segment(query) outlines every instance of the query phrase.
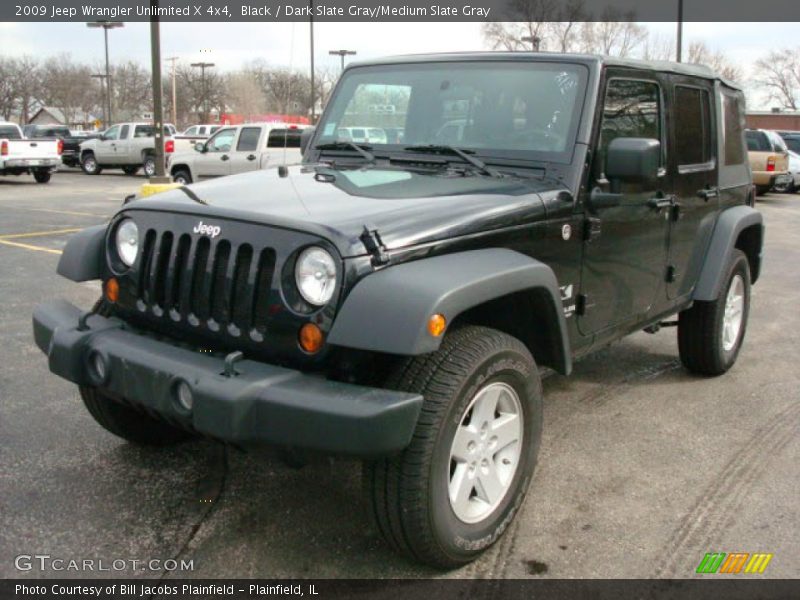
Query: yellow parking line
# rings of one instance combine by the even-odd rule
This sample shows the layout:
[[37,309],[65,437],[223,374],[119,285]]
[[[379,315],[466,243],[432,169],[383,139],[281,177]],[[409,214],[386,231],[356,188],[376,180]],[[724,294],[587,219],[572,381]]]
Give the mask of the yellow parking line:
[[82,228],[73,228],[69,229],[42,231],[14,234],[0,235],[0,240],[14,239],[18,238],[39,237],[50,235],[54,235],[77,232],[82,230]]
[[77,216],[89,216],[99,218],[107,218],[107,215],[101,215],[93,213],[84,212],[76,211],[69,211],[50,209],[24,208],[22,207],[9,207],[11,208],[39,212],[44,212]]
[[36,251],[45,252],[59,255],[63,253],[61,252],[63,251],[44,247],[9,241],[0,239],[0,244],[5,245]]

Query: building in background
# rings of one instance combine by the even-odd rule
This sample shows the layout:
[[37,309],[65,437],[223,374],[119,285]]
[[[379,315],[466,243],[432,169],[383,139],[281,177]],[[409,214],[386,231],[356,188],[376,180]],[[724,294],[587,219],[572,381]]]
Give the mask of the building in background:
[[746,124],[748,128],[755,129],[762,129],[784,131],[800,131],[800,111],[780,110],[773,110],[771,111],[749,111],[746,115]]

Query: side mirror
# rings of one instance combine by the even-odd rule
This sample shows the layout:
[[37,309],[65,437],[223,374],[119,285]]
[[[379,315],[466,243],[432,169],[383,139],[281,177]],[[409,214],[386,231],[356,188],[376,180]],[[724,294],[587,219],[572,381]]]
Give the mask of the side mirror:
[[618,188],[619,182],[642,182],[652,180],[657,177],[661,162],[661,145],[658,140],[643,138],[622,138],[611,140],[607,150],[605,165],[605,176],[612,184],[612,189]]
[[312,127],[302,131],[300,138],[300,144],[301,154],[305,155],[306,149],[307,149],[314,134],[316,128]]
[[198,152],[203,153],[207,150],[206,149],[205,143],[201,142],[197,142],[194,146],[194,150]]

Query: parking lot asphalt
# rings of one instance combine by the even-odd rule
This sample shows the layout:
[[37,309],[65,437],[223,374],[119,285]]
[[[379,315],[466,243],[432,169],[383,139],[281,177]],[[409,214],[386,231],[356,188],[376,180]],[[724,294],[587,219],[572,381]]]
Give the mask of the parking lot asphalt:
[[[679,365],[675,329],[636,334],[579,362],[572,377],[552,376],[545,380],[545,423],[539,463],[526,503],[505,537],[474,564],[444,575],[410,563],[388,551],[371,528],[361,502],[360,465],[346,460],[322,461],[294,471],[270,454],[245,454],[205,440],[161,450],[136,448],[103,431],[88,415],[74,386],[50,374],[45,359],[31,340],[31,313],[37,302],[60,296],[88,309],[100,293],[97,283],[74,284],[55,275],[60,250],[73,230],[104,222],[145,179],[109,173],[91,178],[78,172],[58,172],[48,185],[36,185],[30,177],[0,179],[0,577],[158,576],[175,577],[507,577],[612,578],[691,577],[706,552],[765,552],[775,554],[763,577],[800,578],[800,346],[796,340],[800,325],[800,196],[770,194],[758,200],[767,226],[762,280],[753,288],[751,314],[744,347],[734,368],[721,378],[706,379],[691,375]],[[188,573],[132,569],[87,572],[15,569],[15,556],[41,553],[67,560],[141,560],[174,558],[194,561]]]

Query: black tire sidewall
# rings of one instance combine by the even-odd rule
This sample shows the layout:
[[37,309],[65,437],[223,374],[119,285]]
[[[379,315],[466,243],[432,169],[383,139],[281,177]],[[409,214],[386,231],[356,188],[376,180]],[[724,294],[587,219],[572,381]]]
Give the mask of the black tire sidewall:
[[[537,373],[533,374],[529,371],[536,368],[534,363],[519,353],[509,350],[492,355],[481,362],[465,380],[454,401],[448,408],[432,455],[430,489],[430,512],[434,534],[441,548],[452,557],[467,559],[481,552],[494,543],[503,533],[515,516],[527,491],[535,465],[541,438],[542,420],[541,390]],[[457,518],[451,507],[448,494],[450,449],[454,435],[471,400],[480,389],[493,382],[503,382],[513,387],[519,396],[523,414],[523,446],[518,467],[505,497],[489,518],[474,524],[465,523]]]
[[[191,177],[185,170],[181,169],[176,171],[173,177],[173,181],[176,183],[180,183],[183,185],[187,185],[191,183]],[[179,178],[183,178],[183,182],[178,181]]]
[[[155,167],[155,158],[151,156],[146,156],[143,162],[143,168],[145,176],[150,177],[154,176],[156,168]],[[148,165],[153,165],[149,170]]]
[[[715,334],[719,360],[725,370],[729,368],[735,363],[744,340],[749,316],[751,285],[749,273],[749,267],[745,254],[737,252],[730,264],[725,284],[720,291],[720,295],[717,300],[717,309],[715,317]],[[736,342],[729,352],[724,349],[722,338],[726,299],[733,280],[737,274],[741,276],[744,284],[744,297],[742,321]]]
[[[95,157],[92,155],[86,155],[81,161],[81,166],[83,171],[87,174],[92,175],[97,174],[99,167]],[[87,168],[86,164],[89,160],[93,161],[95,169],[91,170]]]

